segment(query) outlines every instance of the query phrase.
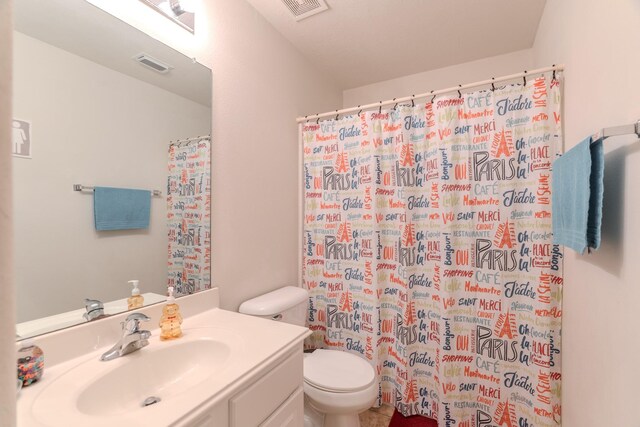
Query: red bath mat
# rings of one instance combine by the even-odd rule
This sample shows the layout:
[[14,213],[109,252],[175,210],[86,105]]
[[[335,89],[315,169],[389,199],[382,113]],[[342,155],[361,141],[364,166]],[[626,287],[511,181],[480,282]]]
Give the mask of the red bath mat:
[[396,410],[393,415],[390,422],[389,427],[438,427],[437,421],[432,419],[421,416],[413,416],[405,417],[400,413]]

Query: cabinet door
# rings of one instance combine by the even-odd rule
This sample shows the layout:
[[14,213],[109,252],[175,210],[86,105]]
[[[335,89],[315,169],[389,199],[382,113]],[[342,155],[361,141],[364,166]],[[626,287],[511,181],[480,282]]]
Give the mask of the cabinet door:
[[299,387],[271,416],[260,425],[260,427],[302,427],[304,423],[304,397],[303,388]]
[[[188,414],[177,423],[172,425],[172,427],[228,427],[228,403],[227,399],[224,399],[211,406],[196,410]],[[114,426],[118,427],[122,426]]]
[[215,426],[214,418],[210,415],[208,414],[194,422],[190,427],[211,427]]
[[303,385],[303,355],[301,351],[293,354],[275,366],[265,375],[229,400],[229,418],[231,427],[254,427],[260,425],[290,397],[294,391]]

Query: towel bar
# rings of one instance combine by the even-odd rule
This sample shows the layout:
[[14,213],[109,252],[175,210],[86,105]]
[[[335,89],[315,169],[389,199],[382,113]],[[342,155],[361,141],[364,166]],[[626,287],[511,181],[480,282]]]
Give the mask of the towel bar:
[[[73,190],[76,191],[94,191],[95,188],[91,186],[85,186],[81,184],[74,184],[73,186]],[[152,195],[155,196],[162,196],[162,191],[158,190],[152,190]]]
[[609,137],[616,136],[635,134],[640,138],[640,120],[633,124],[604,128],[599,131],[592,136],[592,143],[601,139],[605,139]]

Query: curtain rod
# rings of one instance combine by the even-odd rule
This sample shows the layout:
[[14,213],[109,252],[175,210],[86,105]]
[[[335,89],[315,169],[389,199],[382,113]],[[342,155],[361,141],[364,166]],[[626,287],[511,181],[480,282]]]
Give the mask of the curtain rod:
[[431,97],[442,94],[452,92],[459,91],[467,89],[515,79],[538,74],[542,74],[551,71],[560,71],[564,70],[564,65],[553,65],[553,66],[541,68],[523,72],[485,80],[429,92],[417,95],[413,95],[364,105],[337,110],[330,112],[295,118],[298,123],[307,121],[313,119],[319,119],[324,117],[335,116],[353,112],[395,104],[414,100],[420,98]]

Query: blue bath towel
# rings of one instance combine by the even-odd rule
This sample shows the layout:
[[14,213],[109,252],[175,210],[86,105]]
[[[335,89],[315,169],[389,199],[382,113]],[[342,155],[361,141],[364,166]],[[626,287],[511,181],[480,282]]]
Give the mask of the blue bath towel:
[[140,190],[103,187],[95,187],[94,194],[94,206],[95,228],[99,231],[134,229],[145,229],[149,227],[151,196],[151,192],[147,190]]
[[580,253],[584,252],[586,248],[598,249],[600,245],[603,197],[604,157],[602,139],[592,142],[591,138],[587,138],[576,146],[568,151],[553,164],[552,188],[552,211],[553,243],[570,247]]

